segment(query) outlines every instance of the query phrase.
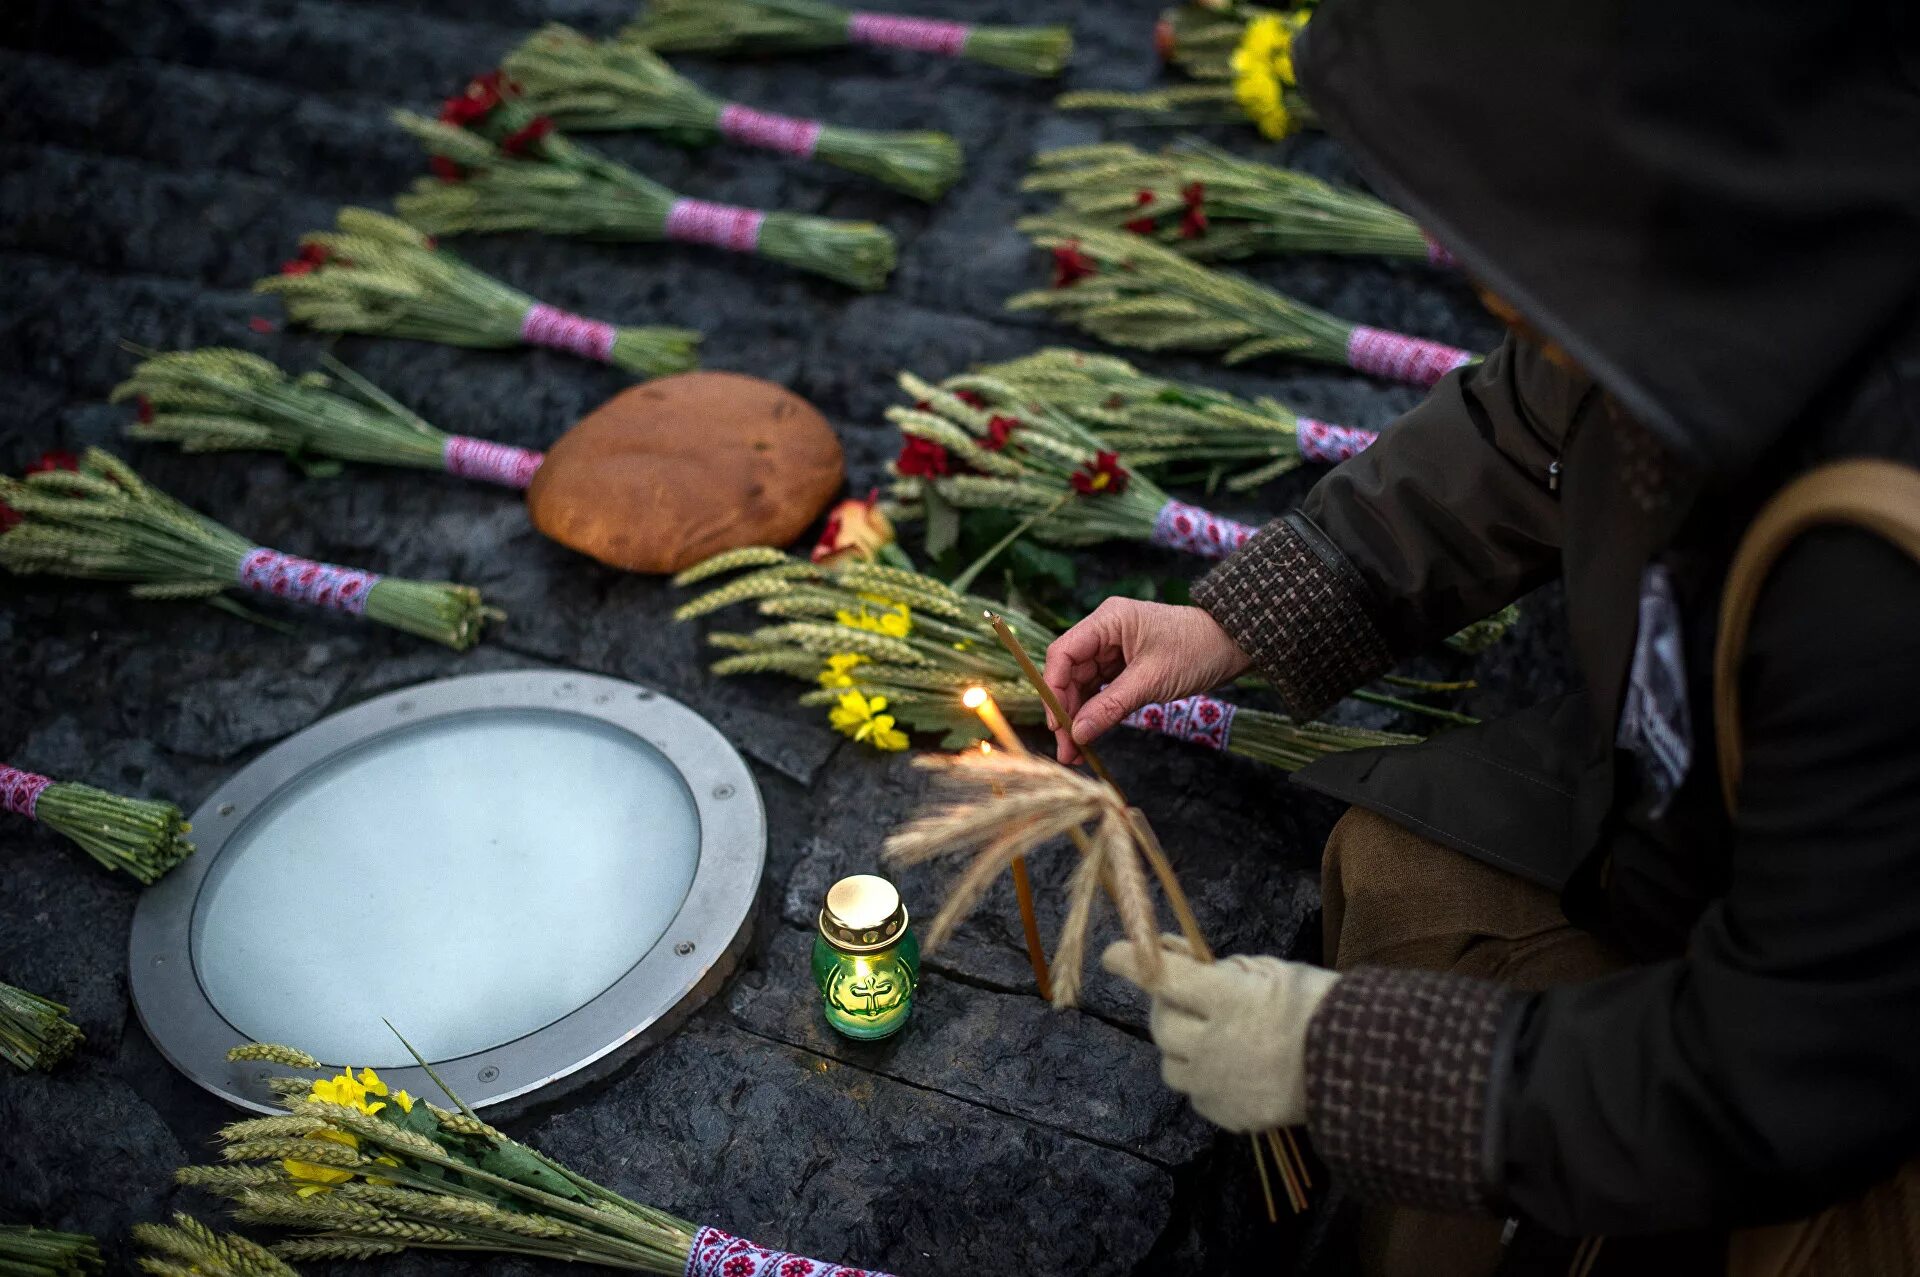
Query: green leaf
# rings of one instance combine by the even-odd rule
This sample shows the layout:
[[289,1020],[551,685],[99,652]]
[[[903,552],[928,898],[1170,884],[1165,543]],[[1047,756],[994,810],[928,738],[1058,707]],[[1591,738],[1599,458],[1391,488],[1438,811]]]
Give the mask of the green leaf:
[[925,522],[924,547],[930,558],[937,559],[958,545],[961,526],[959,512],[929,484],[924,489]]
[[1063,590],[1071,590],[1077,582],[1077,568],[1072,558],[1065,553],[1022,538],[1007,550],[1007,561],[1016,581],[1024,587],[1043,586],[1049,582]]
[[510,1142],[492,1147],[478,1159],[480,1169],[522,1185],[577,1202],[591,1204],[591,1199],[566,1178],[545,1166],[531,1151],[516,1143]]

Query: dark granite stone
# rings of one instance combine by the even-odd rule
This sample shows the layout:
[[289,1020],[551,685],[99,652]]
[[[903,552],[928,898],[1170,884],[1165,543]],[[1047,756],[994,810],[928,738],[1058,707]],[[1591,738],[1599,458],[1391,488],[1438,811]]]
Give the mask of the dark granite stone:
[[593,1102],[537,1124],[527,1136],[542,1149],[618,1191],[766,1244],[906,1275],[942,1272],[1066,1272],[1090,1274],[1128,1272],[1167,1223],[1172,1186],[1167,1173],[1143,1159],[814,1053],[768,1041],[701,1016],[632,1068]]

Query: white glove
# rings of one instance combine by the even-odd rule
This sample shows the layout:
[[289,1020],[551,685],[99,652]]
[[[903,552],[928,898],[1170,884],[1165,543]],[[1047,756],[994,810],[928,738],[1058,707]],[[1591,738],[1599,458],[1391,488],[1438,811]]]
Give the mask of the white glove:
[[1112,944],[1101,957],[1104,969],[1141,987],[1152,996],[1150,1031],[1163,1054],[1162,1076],[1168,1086],[1188,1095],[1197,1113],[1231,1131],[1255,1131],[1302,1124],[1306,1121],[1305,1042],[1309,1019],[1339,977],[1330,970],[1267,956],[1231,956],[1210,964],[1194,959],[1181,936],[1163,936],[1159,976],[1148,983],[1143,977],[1140,955],[1129,941]]

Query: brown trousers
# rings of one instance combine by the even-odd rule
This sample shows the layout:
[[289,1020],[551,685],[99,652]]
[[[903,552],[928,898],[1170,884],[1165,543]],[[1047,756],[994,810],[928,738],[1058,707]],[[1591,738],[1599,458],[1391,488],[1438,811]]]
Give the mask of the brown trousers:
[[[1623,956],[1566,920],[1554,894],[1440,845],[1365,809],[1353,808],[1337,824],[1328,842],[1322,869],[1325,961],[1338,971],[1365,964],[1449,971],[1533,990],[1594,979],[1627,965]],[[1823,1213],[1816,1228],[1751,1230],[1734,1235],[1727,1277],[1877,1277],[1920,1272],[1920,1181],[1911,1168],[1855,1201]],[[1361,1270],[1370,1277],[1476,1277],[1493,1272],[1500,1260],[1501,1220],[1371,1205],[1362,1217]]]

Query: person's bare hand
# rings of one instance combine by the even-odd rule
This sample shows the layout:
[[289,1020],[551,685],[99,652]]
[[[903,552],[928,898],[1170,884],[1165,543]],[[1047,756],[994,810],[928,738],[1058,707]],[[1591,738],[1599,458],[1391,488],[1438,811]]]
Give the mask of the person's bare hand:
[[1174,699],[1213,688],[1238,676],[1251,664],[1250,659],[1207,612],[1197,607],[1168,605],[1111,597],[1049,646],[1043,675],[1069,717],[1070,723],[1057,723],[1050,711],[1047,724],[1056,734],[1059,761],[1072,765],[1081,759],[1077,743],[1093,741],[1144,704]]

